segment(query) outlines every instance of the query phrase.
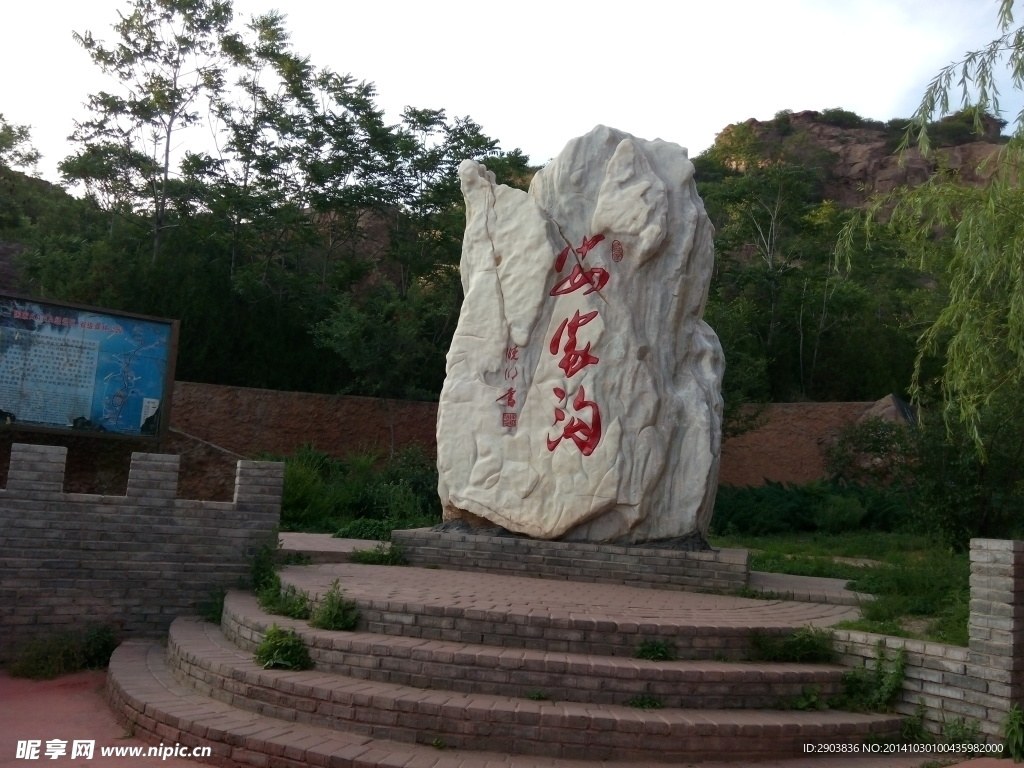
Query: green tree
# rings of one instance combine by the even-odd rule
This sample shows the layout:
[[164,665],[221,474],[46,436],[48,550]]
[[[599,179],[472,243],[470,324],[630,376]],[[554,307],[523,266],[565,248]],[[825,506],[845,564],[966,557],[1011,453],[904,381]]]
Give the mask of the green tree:
[[41,158],[40,153],[33,147],[31,143],[29,126],[14,124],[7,121],[2,113],[0,113],[0,165],[10,168],[33,169]]
[[77,125],[71,139],[83,145],[78,154],[63,161],[60,168],[67,180],[83,182],[90,194],[103,194],[122,214],[145,218],[152,235],[152,261],[157,260],[165,230],[172,225],[168,211],[173,169],[172,152],[179,132],[201,121],[200,102],[204,95],[216,94],[224,84],[220,43],[232,19],[232,6],[228,0],[133,0],[132,11],[113,26],[119,41],[109,47],[88,32],[74,36],[102,71],[121,82],[122,94],[102,92],[90,96],[88,103],[93,118]]

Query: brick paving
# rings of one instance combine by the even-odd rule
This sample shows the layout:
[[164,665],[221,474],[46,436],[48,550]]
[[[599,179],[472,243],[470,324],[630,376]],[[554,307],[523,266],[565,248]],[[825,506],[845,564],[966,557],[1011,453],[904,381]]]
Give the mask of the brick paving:
[[329,564],[287,568],[281,572],[282,580],[312,594],[322,594],[336,578],[340,580],[348,597],[372,602],[375,607],[400,610],[402,606],[439,606],[462,612],[500,612],[502,616],[545,616],[555,619],[589,621],[610,620],[619,625],[640,624],[698,623],[702,625],[759,628],[785,628],[805,626],[827,626],[860,617],[856,607],[775,599],[768,600],[678,591],[636,589],[626,586],[526,579],[477,572],[436,570],[421,568],[389,568],[383,578],[380,567],[354,564]]

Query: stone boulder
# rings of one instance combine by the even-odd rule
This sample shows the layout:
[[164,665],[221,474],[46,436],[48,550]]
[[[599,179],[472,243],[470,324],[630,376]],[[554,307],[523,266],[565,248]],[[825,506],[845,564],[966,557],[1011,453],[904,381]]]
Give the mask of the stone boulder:
[[712,228],[696,190],[686,150],[671,142],[644,140],[601,126],[573,141],[534,179],[529,193],[497,184],[483,165],[467,160],[458,168],[468,216],[460,270],[466,299],[447,359],[447,376],[439,402],[437,430],[439,488],[445,519],[497,525],[535,538],[634,543],[705,533],[711,516],[718,477],[721,433],[723,354],[715,333],[702,319],[713,263]]

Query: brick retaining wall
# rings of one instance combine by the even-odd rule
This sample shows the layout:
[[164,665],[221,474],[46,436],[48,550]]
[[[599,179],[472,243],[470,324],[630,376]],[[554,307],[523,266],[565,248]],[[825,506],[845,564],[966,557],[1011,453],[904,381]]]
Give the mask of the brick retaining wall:
[[436,565],[442,568],[551,579],[580,580],[592,583],[624,584],[628,586],[695,591],[701,589],[730,592],[747,587],[749,572],[747,549],[698,552],[571,542],[439,532],[425,529],[394,530],[391,541],[400,546],[407,561],[412,565]]
[[114,624],[125,635],[154,636],[164,633],[175,616],[189,613],[217,587],[232,588],[249,575],[249,557],[270,538],[279,523],[283,468],[279,463],[237,461],[234,500],[228,503],[177,499],[179,455],[133,453],[124,496],[63,493],[67,447],[13,444],[6,488],[0,492],[0,661],[8,658],[17,643],[62,629],[79,628],[88,623]]

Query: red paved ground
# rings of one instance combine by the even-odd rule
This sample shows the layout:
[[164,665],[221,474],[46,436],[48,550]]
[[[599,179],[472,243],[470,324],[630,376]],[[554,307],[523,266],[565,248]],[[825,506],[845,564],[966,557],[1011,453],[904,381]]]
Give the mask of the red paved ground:
[[[170,757],[165,760],[158,757],[101,757],[100,747],[149,747],[137,738],[125,738],[125,729],[117,723],[102,694],[106,671],[86,671],[47,681],[33,681],[11,677],[0,671],[0,768],[25,768],[32,765],[59,768],[127,768],[164,766],[168,768],[196,768],[197,760]],[[39,740],[44,743],[38,760],[17,759],[17,744],[18,740]],[[75,739],[96,741],[93,759],[70,758],[71,744]],[[54,739],[67,740],[67,754],[53,759],[45,757],[45,742]]]

